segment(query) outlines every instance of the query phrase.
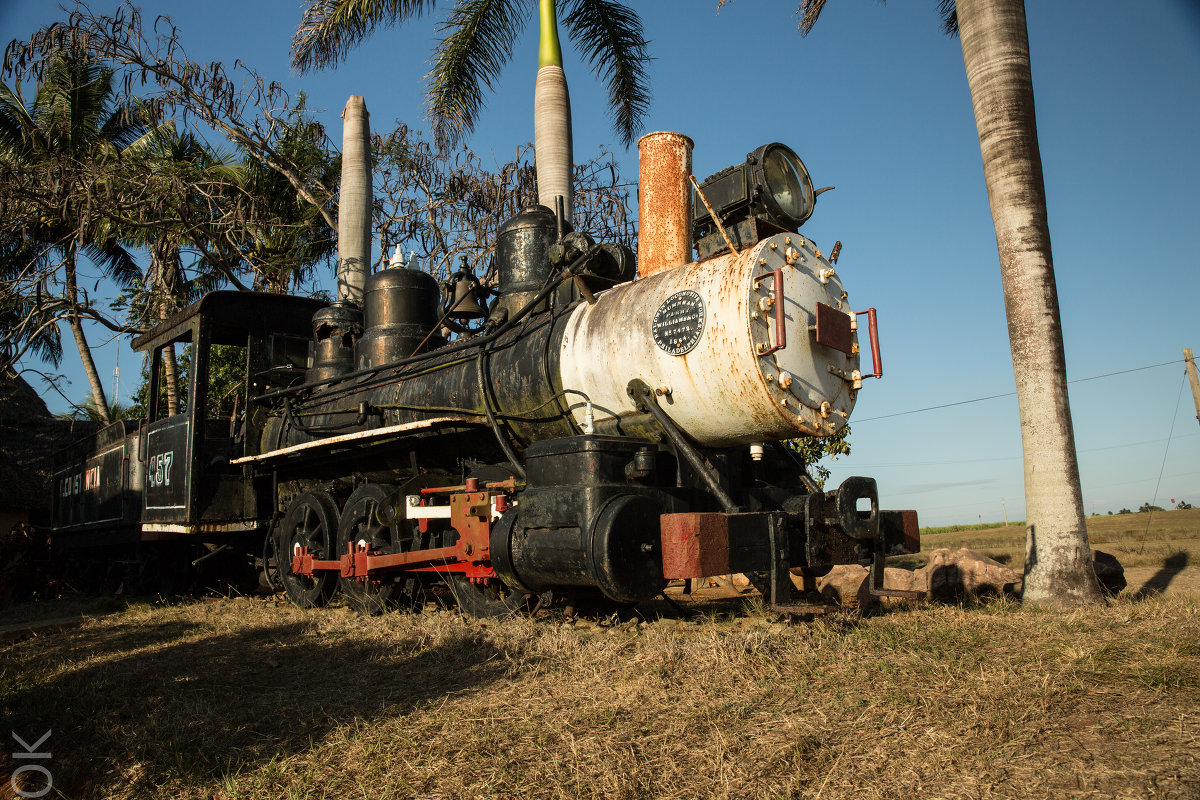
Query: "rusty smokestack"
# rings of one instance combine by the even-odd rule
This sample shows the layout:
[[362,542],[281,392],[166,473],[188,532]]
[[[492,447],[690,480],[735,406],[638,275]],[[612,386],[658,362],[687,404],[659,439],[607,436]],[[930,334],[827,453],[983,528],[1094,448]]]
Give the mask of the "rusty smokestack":
[[338,213],[337,299],[362,306],[364,283],[371,270],[371,230],[373,201],[369,117],[363,97],[351,94],[342,114],[343,127],[342,166]]
[[639,217],[638,248],[638,275],[642,278],[689,263],[692,259],[691,219],[692,215],[690,176],[693,140],[679,133],[661,131],[647,134],[638,141],[639,161],[638,211]]

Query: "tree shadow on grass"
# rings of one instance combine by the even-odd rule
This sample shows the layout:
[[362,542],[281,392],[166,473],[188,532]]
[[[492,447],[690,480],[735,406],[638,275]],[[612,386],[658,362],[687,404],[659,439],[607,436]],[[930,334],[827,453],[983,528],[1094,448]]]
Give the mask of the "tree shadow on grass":
[[[485,686],[505,675],[507,659],[475,628],[462,627],[429,646],[416,633],[372,638],[320,631],[309,621],[252,625],[238,631],[167,643],[194,631],[176,622],[144,626],[138,635],[118,629],[110,640],[94,635],[70,640],[87,648],[73,657],[62,651],[30,653],[44,663],[15,663],[11,653],[0,653],[0,712],[14,731],[32,743],[49,728],[55,791],[69,798],[104,796],[118,786],[130,795],[154,797],[157,787],[174,780],[201,783],[304,751],[343,724],[405,715],[428,700]],[[128,652],[151,641],[160,647]]]
[[1138,599],[1144,599],[1162,594],[1183,569],[1187,567],[1189,562],[1188,553],[1180,551],[1172,554],[1165,558],[1163,564],[1143,585],[1134,595]]

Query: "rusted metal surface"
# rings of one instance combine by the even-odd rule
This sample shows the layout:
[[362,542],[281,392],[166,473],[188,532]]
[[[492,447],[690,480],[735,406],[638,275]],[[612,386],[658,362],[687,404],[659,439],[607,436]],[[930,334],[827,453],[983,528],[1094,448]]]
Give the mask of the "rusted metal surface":
[[823,303],[818,303],[816,307],[815,340],[819,344],[824,345],[849,355],[853,353],[853,334],[852,319],[849,315]]
[[685,135],[671,132],[653,132],[638,140],[639,167],[638,209],[639,213],[638,256],[638,274],[643,278],[687,264],[692,260],[691,218],[692,214],[690,178],[693,141]]
[[[838,276],[819,277],[829,267],[810,242],[796,234],[776,234],[735,256],[729,253],[626,284],[599,295],[595,306],[578,305],[564,327],[559,362],[563,388],[585,392],[594,405],[597,430],[608,433],[619,419],[624,429],[637,421],[638,408],[626,390],[633,378],[666,389],[661,407],[694,441],[705,446],[731,446],[808,435],[831,435],[846,424],[856,396],[857,353],[848,354],[816,342],[810,330],[815,324],[817,302],[848,314],[845,292]],[[656,343],[653,322],[659,309],[684,290],[698,294],[705,310],[704,328],[694,346],[676,355]],[[583,408],[573,409],[576,424],[583,425]]]
[[698,578],[729,573],[729,538],[728,515],[723,513],[675,513],[661,515],[660,520],[664,577],[669,580]]
[[874,307],[862,312],[856,312],[856,317],[865,314],[868,316],[868,327],[874,373],[869,375],[863,375],[863,377],[868,377],[881,378],[883,374],[878,332],[876,309]]
[[920,552],[921,546],[918,517],[916,510],[888,510],[880,512],[880,534],[882,538],[882,548],[886,554],[891,555],[905,553],[914,554]]
[[490,525],[493,509],[490,494],[486,491],[470,491],[451,495],[451,525],[460,535],[456,544],[460,560],[476,563],[487,562],[490,557]]
[[783,267],[761,274],[754,279],[755,285],[769,276],[773,279],[773,297],[760,298],[759,309],[762,313],[767,313],[773,309],[775,326],[775,344],[769,347],[761,344],[757,348],[760,356],[768,355],[786,347],[785,303],[781,300],[784,296],[784,286]]

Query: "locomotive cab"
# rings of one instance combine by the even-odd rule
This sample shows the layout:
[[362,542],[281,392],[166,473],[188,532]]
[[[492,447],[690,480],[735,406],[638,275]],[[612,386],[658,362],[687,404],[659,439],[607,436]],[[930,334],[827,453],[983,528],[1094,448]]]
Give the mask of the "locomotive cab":
[[[172,538],[181,534],[233,532],[258,529],[260,520],[250,476],[231,462],[258,441],[255,416],[246,413],[249,402],[262,393],[303,381],[309,363],[309,328],[313,313],[325,304],[312,299],[270,294],[223,291],[211,293],[133,341],[134,348],[149,354],[150,384],[147,406],[148,420],[140,432],[142,458],[145,466],[142,499],[142,538]],[[169,407],[165,388],[167,372],[173,366],[180,376],[175,407]]]

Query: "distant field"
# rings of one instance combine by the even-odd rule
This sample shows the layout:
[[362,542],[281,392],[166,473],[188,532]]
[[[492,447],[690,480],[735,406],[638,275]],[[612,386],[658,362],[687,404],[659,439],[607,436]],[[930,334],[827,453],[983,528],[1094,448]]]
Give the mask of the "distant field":
[[[1125,570],[1129,594],[1163,593],[1180,594],[1200,599],[1200,509],[1096,516],[1087,518],[1089,538],[1093,548],[1115,555]],[[965,547],[975,550],[1021,571],[1025,552],[1025,526],[1021,523],[1005,527],[969,526],[954,530],[932,528],[922,531],[922,553],[917,556],[897,557],[891,561],[896,566],[911,568],[927,563],[927,553],[942,547],[954,549]]]
[[[1093,548],[1112,553],[1127,567],[1161,567],[1167,559],[1183,560],[1186,565],[1200,565],[1200,509],[1087,517],[1089,538]],[[922,533],[922,551],[926,552],[942,547],[958,548],[965,547],[982,552],[1005,563],[1018,566],[1023,563],[1025,546],[1024,522],[1003,527],[970,526],[965,530],[927,529],[940,532]]]

